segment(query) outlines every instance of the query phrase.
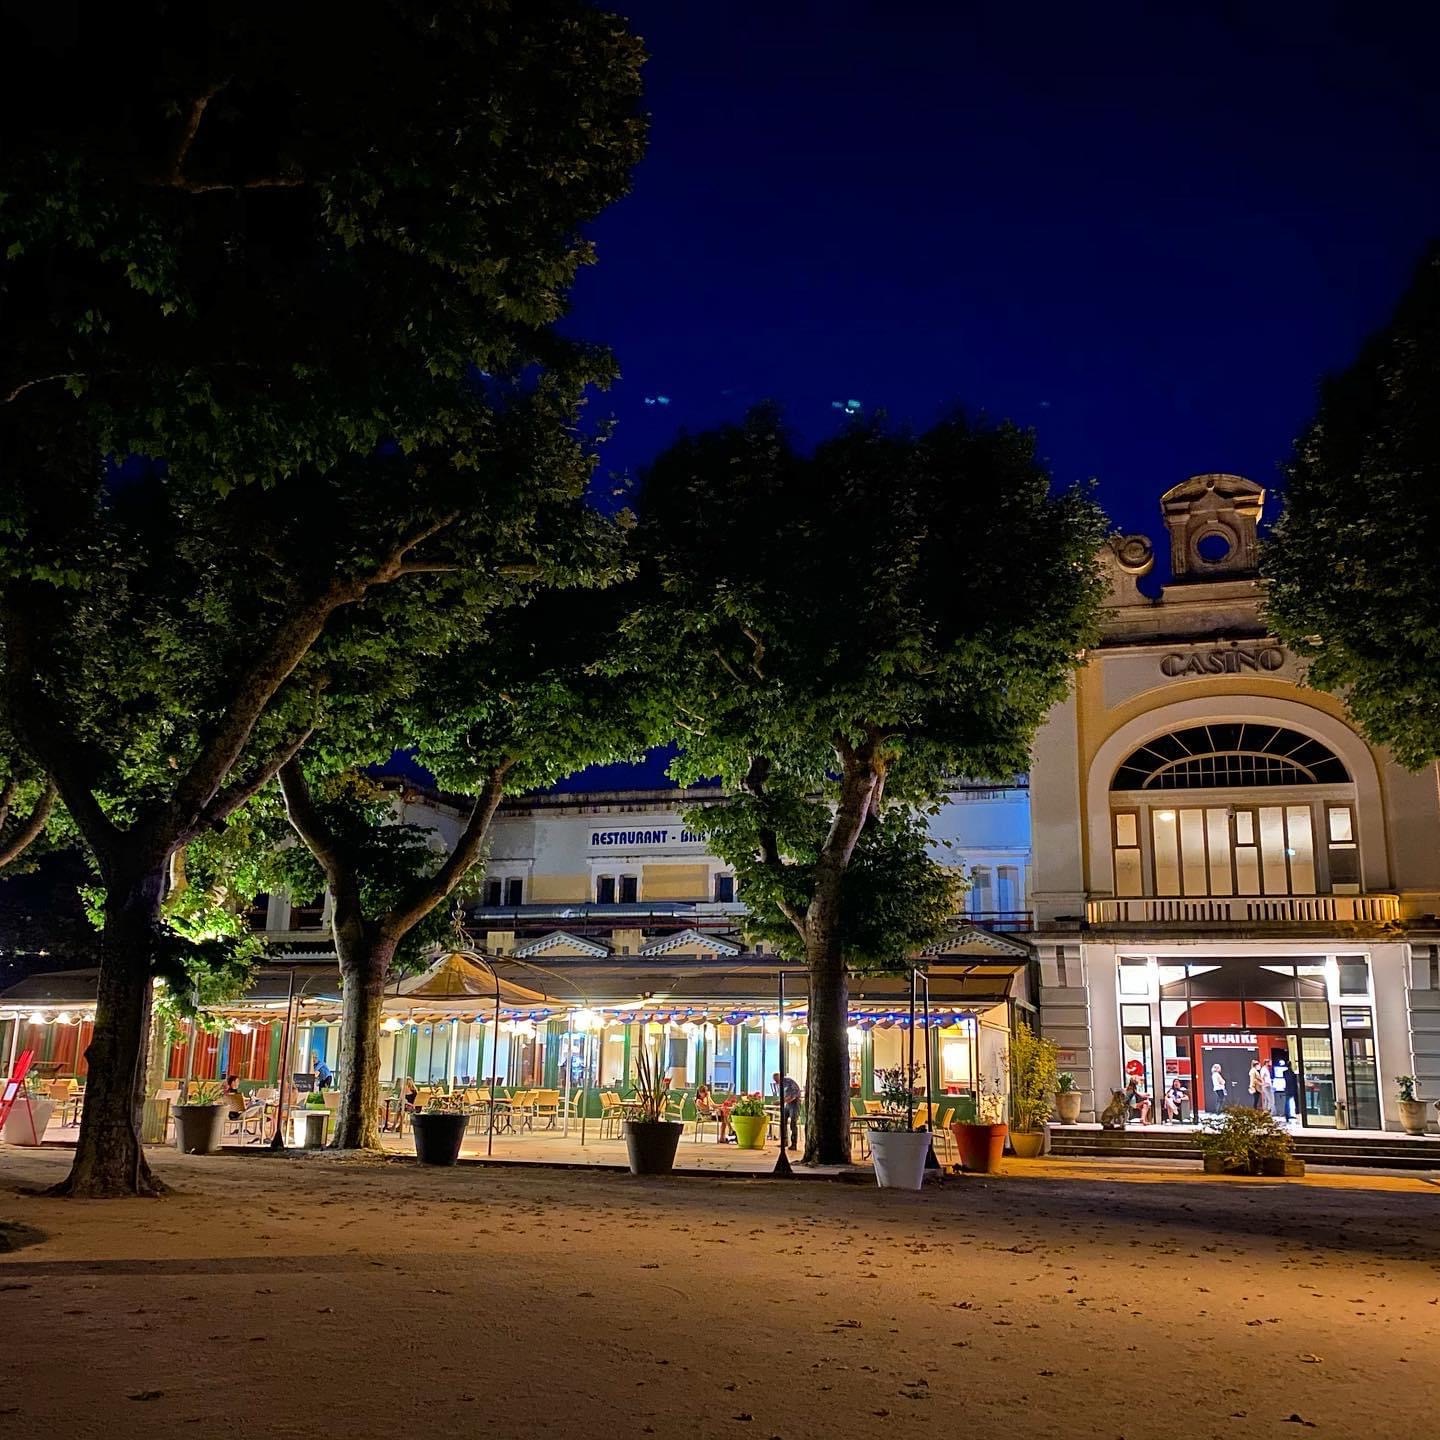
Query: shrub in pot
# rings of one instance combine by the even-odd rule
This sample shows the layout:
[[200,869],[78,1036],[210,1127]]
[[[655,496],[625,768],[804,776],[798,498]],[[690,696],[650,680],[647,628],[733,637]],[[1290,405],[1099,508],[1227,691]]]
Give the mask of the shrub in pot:
[[882,1118],[870,1130],[870,1146],[877,1186],[917,1191],[922,1188],[931,1142],[928,1124],[916,1129],[914,1125],[917,1065],[895,1067],[879,1072]]
[[737,1148],[747,1150],[763,1150],[768,1120],[762,1097],[757,1096],[745,1096],[738,1100],[730,1110],[729,1125],[736,1138]]
[[220,1088],[217,1084],[202,1083],[189,1086],[186,1100],[173,1107],[176,1147],[181,1153],[207,1155],[218,1153],[221,1146],[225,1108],[221,1103]]
[[1056,1114],[1060,1123],[1070,1125],[1078,1123],[1083,1101],[1083,1093],[1076,1085],[1074,1074],[1068,1072],[1060,1072],[1057,1078],[1057,1088],[1054,1098]]
[[642,1044],[635,1053],[635,1090],[640,1114],[635,1118],[626,1120],[622,1125],[630,1171],[637,1175],[662,1175],[672,1172],[676,1153],[684,1122],[663,1119],[663,1112],[671,1078],[664,1070],[658,1047],[652,1057]]
[[1058,1062],[1058,1047],[1054,1041],[1038,1035],[1022,1022],[1017,1028],[1012,1038],[1010,1050],[1012,1073],[1011,1109],[1013,1122],[1009,1138],[1016,1155],[1025,1158],[1034,1158],[1043,1153],[1046,1123],[1052,1111],[1052,1098],[1059,1087]]
[[952,1122],[951,1131],[956,1143],[962,1169],[976,1173],[993,1173],[999,1168],[1009,1128],[1004,1121],[1004,1097],[998,1085],[988,1086],[981,1078],[974,1122]]
[[1251,1107],[1233,1106],[1225,1109],[1220,1115],[1208,1117],[1195,1134],[1195,1141],[1203,1157],[1206,1173],[1295,1176],[1304,1174],[1304,1164],[1293,1155],[1293,1139],[1271,1113]]
[[1396,1076],[1398,1112],[1402,1127],[1406,1134],[1414,1136],[1423,1135],[1427,1125],[1424,1103],[1418,1098],[1417,1083],[1414,1077],[1409,1075]]
[[[417,1160],[422,1164],[448,1166],[456,1164],[470,1116],[446,1095],[431,1096],[424,1108],[411,1116],[411,1128]],[[323,1096],[319,1104],[324,1108]]]

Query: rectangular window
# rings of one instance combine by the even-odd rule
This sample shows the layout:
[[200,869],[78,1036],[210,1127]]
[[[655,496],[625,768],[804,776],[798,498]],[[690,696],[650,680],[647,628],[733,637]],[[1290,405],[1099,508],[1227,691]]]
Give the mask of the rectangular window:
[[1140,896],[1144,893],[1142,861],[1139,840],[1138,814],[1133,811],[1121,811],[1113,815],[1113,834],[1115,873],[1115,895],[1122,897]]
[[499,907],[502,903],[503,890],[501,880],[488,880],[485,882],[483,902],[486,907]]
[[1147,996],[1149,992],[1148,962],[1142,959],[1120,961],[1119,982],[1120,993],[1125,996]]
[[1268,895],[1288,893],[1289,882],[1283,808],[1277,807],[1260,807],[1258,812],[1263,892]]
[[614,904],[616,899],[616,881],[614,876],[599,876],[596,882],[596,902],[603,905],[608,904]]
[[325,897],[323,893],[306,903],[290,905],[290,927],[294,930],[320,929],[323,923]]
[[247,917],[248,928],[253,931],[265,931],[268,925],[269,902],[270,898],[269,893],[262,893],[255,896],[250,905]]
[[1327,856],[1331,891],[1335,893],[1359,894],[1360,878],[1353,812],[1348,805],[1327,806]]
[[1202,896],[1208,893],[1204,815],[1199,809],[1184,809],[1179,812],[1180,847],[1184,893],[1188,896]]
[[1010,914],[1019,910],[1019,870],[1014,866],[1000,866],[997,871],[997,908],[1001,914]]
[[733,903],[735,896],[735,876],[727,874],[716,874],[714,882],[714,902],[724,904]]
[[1316,893],[1312,815],[1309,805],[1286,806],[1287,853],[1290,863],[1290,893],[1306,895]]
[[1338,958],[1338,983],[1339,995],[1347,997],[1367,997],[1369,992],[1368,960],[1363,956],[1343,956]]
[[987,867],[972,867],[970,874],[971,885],[968,897],[969,912],[973,915],[989,914],[993,907],[991,870]]
[[1234,856],[1236,893],[1240,895],[1257,895],[1261,892],[1259,854],[1254,812],[1247,810],[1236,810],[1234,814]]
[[1155,874],[1155,893],[1159,896],[1174,896],[1180,894],[1180,873],[1177,816],[1174,810],[1156,810],[1152,816],[1152,827]]
[[1216,808],[1205,811],[1210,883],[1210,894],[1218,896],[1230,896],[1233,892],[1229,810]]
[[638,901],[638,877],[631,875],[619,876],[618,896],[619,902],[625,904],[632,904]]
[[523,891],[523,879],[519,877],[511,877],[504,882],[505,890],[504,902],[506,906],[518,906],[522,903]]

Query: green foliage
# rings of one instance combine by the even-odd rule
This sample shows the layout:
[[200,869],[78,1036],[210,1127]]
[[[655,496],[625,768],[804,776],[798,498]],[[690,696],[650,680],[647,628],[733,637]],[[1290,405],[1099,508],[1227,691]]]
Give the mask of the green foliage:
[[1293,1139],[1269,1112],[1249,1107],[1228,1106],[1219,1116],[1208,1116],[1195,1134],[1196,1144],[1205,1156],[1218,1158],[1225,1167],[1258,1173],[1262,1159],[1283,1158],[1293,1153]]
[[1394,1078],[1398,1094],[1398,1099],[1403,1102],[1412,1102],[1418,1099],[1418,1086],[1415,1077],[1411,1075],[1402,1075]]
[[1041,1130],[1052,1112],[1053,1094],[1061,1087],[1057,1061],[1058,1047],[1054,1041],[1040,1036],[1023,1022],[1016,1026],[1009,1048],[1012,1080],[1011,1101],[1014,1128],[1022,1133]]
[[[912,810],[891,807],[862,831],[849,866],[841,902],[842,945],[849,968],[862,973],[893,973],[907,969],[915,952],[941,935],[960,908],[967,883],[963,875],[932,860],[923,819]],[[778,955],[803,960],[805,944],[784,910],[803,913],[814,890],[824,816],[812,797],[794,794],[787,798],[773,787],[758,797],[741,793],[717,804],[692,807],[684,820],[733,865],[749,913],[743,921],[749,938],[766,942]],[[775,832],[787,862],[782,868],[767,864],[761,857],[758,834],[766,826]]]
[[[844,948],[860,965],[893,966],[956,907],[955,883],[937,878],[919,819],[959,777],[1005,777],[1027,767],[1030,736],[1067,685],[1078,653],[1092,633],[1102,588],[1094,557],[1105,527],[1094,502],[1077,490],[1054,496],[1028,433],[953,417],[917,436],[873,423],[853,425],[807,458],[794,451],[774,412],[762,408],[744,422],[683,440],[658,460],[645,480],[638,533],[649,601],[631,627],[682,727],[682,752],[672,771],[683,782],[718,776],[735,799],[689,817],[744,880],[747,899],[764,934],[802,933],[819,875],[835,861],[862,898],[844,909]],[[848,780],[878,774],[880,789],[857,844],[837,843],[832,821]],[[762,842],[766,830],[777,836],[781,865]]]
[[181,1102],[184,1107],[208,1107],[220,1104],[222,1091],[219,1082],[203,1081],[191,1081],[187,1087],[185,1100]]
[[1440,756],[1440,538],[1440,414],[1434,400],[1440,389],[1440,245],[1427,255],[1386,328],[1368,340],[1350,369],[1325,381],[1314,421],[1300,438],[1287,473],[1284,511],[1263,551],[1262,567],[1269,580],[1268,611],[1278,635],[1307,661],[1307,682],[1340,695],[1369,740],[1387,745],[1404,764],[1417,768]]
[[1072,1072],[1062,1071],[1056,1076],[1056,1088],[1059,1093],[1073,1093],[1077,1088],[1075,1077]]
[[904,1131],[911,1128],[921,1066],[916,1064],[892,1067],[876,1072],[878,1096],[885,1118],[877,1127],[894,1131]]
[[763,1118],[767,1113],[763,1099],[758,1096],[745,1096],[736,1101],[730,1111],[731,1118]]

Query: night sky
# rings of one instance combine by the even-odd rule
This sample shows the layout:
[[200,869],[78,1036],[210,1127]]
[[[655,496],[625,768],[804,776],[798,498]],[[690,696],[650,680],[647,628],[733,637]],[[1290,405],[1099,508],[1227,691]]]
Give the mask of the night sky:
[[1363,336],[1383,322],[1440,218],[1437,7],[1415,3],[1150,5],[844,3],[612,3],[647,40],[652,140],[630,196],[595,225],[600,264],[581,275],[569,328],[614,347],[625,378],[595,406],[619,421],[606,469],[638,470],[678,431],[736,417],[756,399],[778,398],[803,440],[826,434],[848,400],[922,425],[952,401],[1031,426],[1059,482],[1097,477],[1100,498],[1120,528],[1156,530],[1158,493],[1196,471],[1233,470],[1270,485],[1311,409],[1319,376],[1348,362]]

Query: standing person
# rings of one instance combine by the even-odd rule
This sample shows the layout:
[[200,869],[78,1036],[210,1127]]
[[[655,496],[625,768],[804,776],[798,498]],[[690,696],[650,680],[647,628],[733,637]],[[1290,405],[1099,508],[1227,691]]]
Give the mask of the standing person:
[[1268,1061],[1262,1061],[1260,1065],[1261,1095],[1259,1106],[1264,1112],[1274,1115],[1274,1091],[1272,1071]]
[[1262,1103],[1262,1086],[1259,1059],[1258,1058],[1252,1060],[1249,1072],[1248,1085],[1252,1108],[1260,1108]]
[[1272,1080],[1276,1115],[1286,1121],[1295,1117],[1295,1098],[1296,1078],[1295,1071],[1290,1067],[1287,1055],[1281,1054],[1276,1057],[1272,1072]]
[[788,1124],[789,1148],[798,1149],[798,1116],[801,1099],[801,1090],[794,1078],[787,1074],[782,1085],[780,1073],[776,1071],[772,1076],[772,1089],[781,1101],[781,1138],[783,1144]]
[[1210,1082],[1215,1112],[1222,1112],[1226,1108],[1227,1094],[1227,1083],[1220,1065],[1216,1062],[1212,1064],[1210,1074]]
[[333,1073],[318,1052],[312,1051],[312,1072],[315,1077],[315,1090],[323,1090],[331,1085],[333,1081]]

